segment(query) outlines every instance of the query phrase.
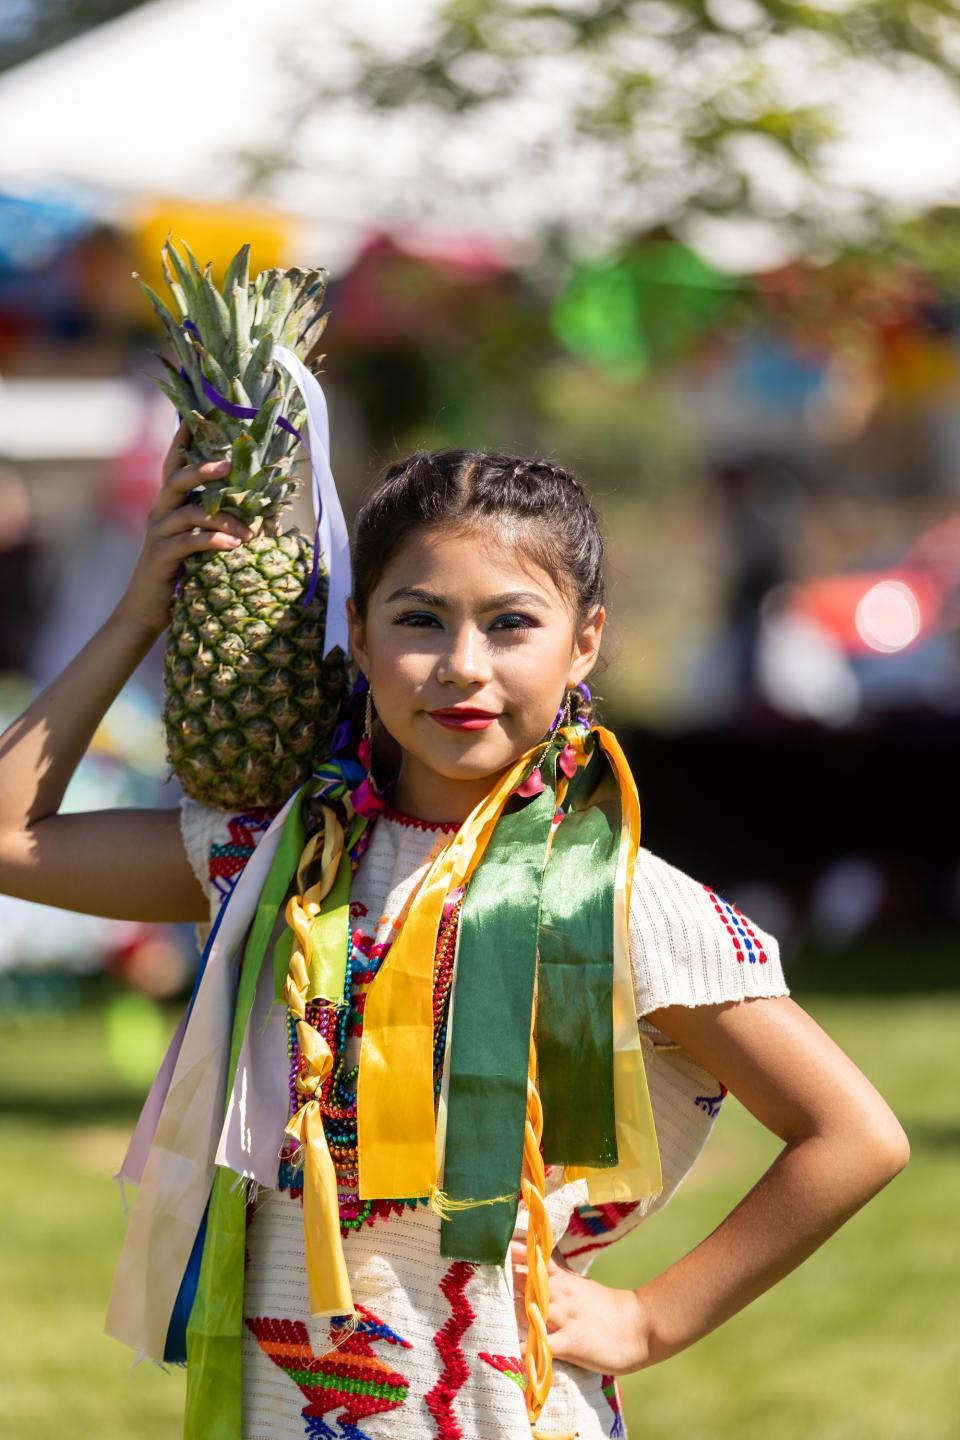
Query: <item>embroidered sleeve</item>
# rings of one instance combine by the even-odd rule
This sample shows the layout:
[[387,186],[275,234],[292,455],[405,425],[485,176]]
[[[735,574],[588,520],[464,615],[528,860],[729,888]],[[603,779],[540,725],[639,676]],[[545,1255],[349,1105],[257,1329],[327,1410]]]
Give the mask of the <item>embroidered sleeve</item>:
[[225,896],[229,893],[270,823],[271,812],[260,810],[242,814],[234,814],[207,806],[189,797],[183,797],[180,808],[181,831],[188,859],[215,913]]
[[723,896],[642,848],[635,873],[630,916],[630,953],[638,1015],[643,1016],[663,1006],[715,1004],[757,996],[785,996],[790,994],[782,969],[778,943]]

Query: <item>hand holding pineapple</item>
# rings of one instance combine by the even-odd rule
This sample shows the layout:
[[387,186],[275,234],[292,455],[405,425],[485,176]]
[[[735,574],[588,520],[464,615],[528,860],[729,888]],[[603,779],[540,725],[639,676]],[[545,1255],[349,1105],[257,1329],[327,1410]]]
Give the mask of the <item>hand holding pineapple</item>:
[[175,579],[182,560],[189,554],[233,549],[250,536],[250,528],[242,521],[225,510],[209,516],[200,504],[186,502],[189,492],[211,480],[222,480],[230,471],[230,461],[182,465],[183,452],[190,440],[189,426],[184,420],[175,436],[162,466],[163,486],[151,511],[141,552],[127,588],[116,608],[118,613],[135,622],[156,638],[168,626]]

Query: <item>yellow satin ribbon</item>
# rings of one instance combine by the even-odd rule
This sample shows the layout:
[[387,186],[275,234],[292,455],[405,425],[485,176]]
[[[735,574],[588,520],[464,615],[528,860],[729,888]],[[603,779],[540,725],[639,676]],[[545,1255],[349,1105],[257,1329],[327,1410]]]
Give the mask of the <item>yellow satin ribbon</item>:
[[[306,1264],[311,1312],[314,1317],[356,1313],[340,1235],[337,1178],[324,1131],[322,1112],[316,1097],[333,1065],[333,1055],[322,1035],[304,1019],[309,977],[301,950],[294,950],[284,988],[284,999],[298,1019],[297,1033],[304,1068],[295,1083],[298,1093],[307,1098],[286,1126],[286,1133],[295,1139],[302,1150],[304,1170],[303,1207]],[[298,934],[299,913],[293,907],[300,905],[296,896],[288,903],[288,918]]]
[[619,1163],[611,1168],[564,1167],[565,1180],[586,1178],[590,1203],[596,1205],[642,1199],[650,1202],[662,1192],[662,1173],[658,1142],[640,1040],[629,954],[629,917],[632,886],[640,840],[640,807],[635,782],[624,752],[612,731],[598,725],[594,731],[612,765],[621,798],[622,825],[615,886],[613,981],[613,1057],[615,1120]]
[[360,1199],[415,1197],[437,1193],[433,1075],[433,970],[437,937],[445,898],[451,889],[465,883],[481,859],[507,799],[523,777],[543,744],[533,747],[508,770],[496,788],[480,801],[427,872],[414,907],[410,912],[365,1000],[357,1094],[359,1187]]

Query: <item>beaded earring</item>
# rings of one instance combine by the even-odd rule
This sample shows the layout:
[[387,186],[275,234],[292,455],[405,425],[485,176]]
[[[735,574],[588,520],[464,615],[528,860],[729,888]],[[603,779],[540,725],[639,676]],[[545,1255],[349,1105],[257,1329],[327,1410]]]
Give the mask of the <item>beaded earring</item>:
[[358,757],[367,774],[367,780],[374,785],[372,771],[372,734],[373,712],[371,691],[368,686],[366,693],[363,736],[358,747]]

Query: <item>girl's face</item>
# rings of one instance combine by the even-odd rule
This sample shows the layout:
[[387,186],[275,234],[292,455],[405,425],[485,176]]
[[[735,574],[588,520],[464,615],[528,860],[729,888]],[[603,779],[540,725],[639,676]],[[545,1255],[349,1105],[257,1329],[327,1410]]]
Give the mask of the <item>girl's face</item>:
[[428,820],[463,819],[488,790],[494,779],[547,734],[568,688],[586,677],[597,659],[604,620],[602,606],[580,627],[572,604],[548,575],[507,540],[473,530],[454,532],[442,530],[417,531],[394,555],[371,594],[364,620],[349,603],[351,648],[368,679],[376,714],[403,752],[393,800],[397,807]]

